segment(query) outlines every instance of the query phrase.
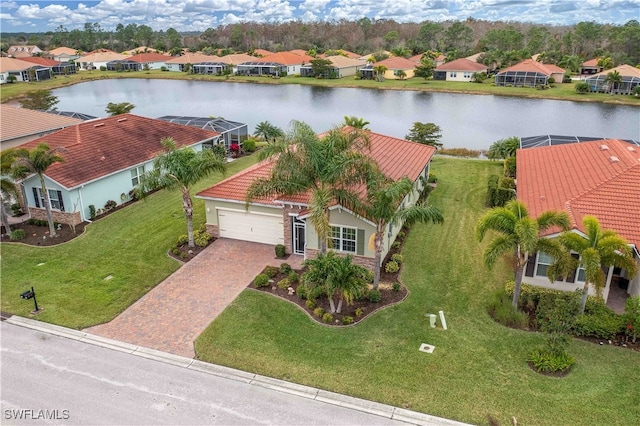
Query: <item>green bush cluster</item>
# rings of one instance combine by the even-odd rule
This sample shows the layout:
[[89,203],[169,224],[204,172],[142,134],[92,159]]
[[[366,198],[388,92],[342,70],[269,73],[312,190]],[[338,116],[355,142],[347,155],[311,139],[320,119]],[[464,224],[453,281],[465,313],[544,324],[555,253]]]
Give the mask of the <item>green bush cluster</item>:
[[399,231],[397,235],[397,239],[402,240],[404,240],[406,236],[406,233],[403,231]]
[[354,313],[356,317],[360,317],[364,315],[364,310],[361,308],[356,308],[355,312]]
[[26,236],[26,232],[22,229],[14,229],[16,230],[12,230],[10,234],[10,240],[15,241],[24,239]]
[[320,307],[316,307],[313,311],[313,314],[317,317],[322,317],[324,313],[324,309]]
[[284,278],[277,283],[277,287],[280,289],[285,290],[289,288],[290,287],[290,283],[288,279],[289,278]]
[[371,290],[370,292],[369,290],[368,297],[369,301],[373,303],[377,303],[381,301],[382,296],[379,290]]
[[186,234],[182,234],[184,235],[181,235],[177,238],[176,243],[175,245],[178,246],[178,247],[188,243],[188,235]]
[[372,270],[368,269],[366,269],[363,273],[363,279],[368,283],[373,283],[374,277],[374,273]]
[[388,273],[394,273],[399,271],[399,266],[397,262],[395,261],[390,261],[386,263],[385,267],[385,271]]
[[315,310],[317,306],[317,304],[315,300],[307,299],[305,302],[305,306],[310,310]]
[[286,263],[281,263],[280,268],[280,273],[285,274],[287,274],[291,272],[292,270],[292,268],[290,264]]
[[636,342],[638,337],[640,334],[640,297],[635,296],[628,298],[625,304],[624,323],[625,332],[627,336],[631,338],[634,343]]
[[436,174],[432,172],[429,172],[428,178],[427,181],[429,183],[437,183],[438,179]]
[[509,156],[511,157],[507,157],[504,161],[504,173],[505,177],[515,178],[516,176],[516,157],[514,156]]
[[91,204],[93,205],[89,205],[89,214],[90,220],[94,220],[96,217],[96,210],[95,205]]
[[515,189],[515,182],[513,178],[507,177],[501,177],[497,175],[492,175],[488,177],[487,196],[486,202],[489,207],[504,206],[507,202],[515,197],[513,189]]
[[227,155],[227,151],[224,145],[222,144],[217,144],[212,147],[212,150],[215,155],[220,158],[225,158]]
[[[36,219],[31,218],[26,221],[27,224],[37,226],[48,227],[48,220]],[[61,223],[55,222],[54,223],[54,227],[57,228],[60,224]]]
[[273,278],[274,277],[278,274],[279,270],[279,268],[272,266],[268,266],[264,269],[263,273],[267,275],[269,278]]
[[403,255],[399,253],[396,253],[391,256],[391,260],[397,263],[398,264],[402,264],[403,262]]
[[511,297],[504,291],[501,290],[494,293],[487,306],[487,310],[490,316],[497,322],[508,327],[520,329],[527,329],[528,325],[529,319],[526,313],[519,311],[514,311],[512,304]]
[[296,295],[301,299],[307,299],[308,295],[308,288],[305,284],[301,284],[297,286],[296,291]]
[[333,316],[332,314],[327,312],[322,315],[322,321],[325,323],[329,323],[333,322]]
[[399,283],[398,282],[394,282],[392,286],[392,290],[395,292],[399,292],[401,287]]
[[201,247],[206,247],[212,238],[211,234],[210,234],[205,230],[199,229],[201,230],[198,230],[194,231],[194,242],[196,246]]
[[285,257],[286,255],[286,247],[282,244],[277,244],[275,247],[275,251],[276,257],[281,258]]
[[295,283],[299,282],[299,275],[298,273],[294,271],[290,271],[288,274],[288,277],[287,277],[291,283]]
[[548,352],[542,349],[536,349],[531,354],[528,360],[538,372],[559,372],[568,370],[575,362],[574,358],[569,355],[565,352],[557,354],[556,353]]
[[345,325],[353,324],[354,320],[354,318],[350,316],[344,316],[342,319],[342,324]]
[[394,249],[399,249],[401,246],[401,242],[399,241],[394,241],[396,242],[392,243],[391,247]]
[[243,142],[243,147],[244,151],[248,153],[252,153],[255,152],[256,148],[256,141],[253,139],[248,139]]
[[254,278],[254,283],[255,287],[259,288],[261,287],[265,287],[269,285],[269,281],[270,277],[267,275],[263,273],[261,273]]

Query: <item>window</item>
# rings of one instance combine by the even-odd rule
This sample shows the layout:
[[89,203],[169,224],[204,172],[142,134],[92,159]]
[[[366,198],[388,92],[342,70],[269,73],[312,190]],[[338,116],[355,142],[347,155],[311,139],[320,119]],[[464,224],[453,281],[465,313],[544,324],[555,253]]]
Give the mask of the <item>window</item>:
[[[54,190],[48,189],[50,204],[51,209],[55,210],[64,211],[64,205],[61,191]],[[34,192],[34,196],[38,195],[35,199],[35,203],[38,208],[42,206],[44,209],[45,202],[41,188],[33,188]]]
[[131,178],[132,186],[137,186],[140,182],[140,178],[142,174],[144,174],[145,170],[144,169],[144,165],[131,169]]
[[543,252],[539,252],[538,255],[538,259],[536,273],[537,276],[545,276],[547,275],[547,271],[549,267],[553,261],[552,257]]
[[451,72],[450,72],[449,76],[452,78],[456,78],[457,76],[457,72],[455,71]]
[[581,267],[578,268],[577,281],[580,281],[585,282],[586,278],[586,276],[585,269]]
[[464,76],[465,79],[470,79],[472,74],[471,72],[464,72],[463,76]]
[[357,233],[355,228],[344,227],[338,226],[333,226],[331,235],[333,242],[333,249],[341,251],[356,253],[356,237]]

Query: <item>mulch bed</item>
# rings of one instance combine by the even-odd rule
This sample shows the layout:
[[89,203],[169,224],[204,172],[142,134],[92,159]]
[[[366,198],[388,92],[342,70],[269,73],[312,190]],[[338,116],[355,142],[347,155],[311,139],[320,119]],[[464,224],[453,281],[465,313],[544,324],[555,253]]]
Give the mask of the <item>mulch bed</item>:
[[205,249],[209,245],[215,241],[215,238],[211,238],[208,243],[206,247],[197,246],[190,248],[187,243],[176,247],[177,251],[175,253],[173,248],[168,251],[168,255],[181,262],[185,263],[193,259]]
[[11,225],[12,230],[20,229],[24,230],[26,235],[24,239],[12,241],[6,233],[2,225],[2,242],[10,242],[21,243],[34,246],[51,246],[63,243],[69,241],[83,233],[87,222],[83,222],[75,226],[75,234],[73,229],[70,225],[62,224],[56,231],[56,237],[50,237],[48,225],[44,226],[22,223]]

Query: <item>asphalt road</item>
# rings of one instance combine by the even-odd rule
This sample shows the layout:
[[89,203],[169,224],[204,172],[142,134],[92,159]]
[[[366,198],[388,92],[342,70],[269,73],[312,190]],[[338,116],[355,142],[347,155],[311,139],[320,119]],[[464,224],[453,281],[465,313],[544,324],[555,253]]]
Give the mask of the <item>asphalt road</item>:
[[144,425],[192,425],[201,424],[224,425],[315,425],[319,424],[336,425],[407,425],[402,422],[363,412],[180,367],[2,322],[0,326],[1,338],[0,424]]

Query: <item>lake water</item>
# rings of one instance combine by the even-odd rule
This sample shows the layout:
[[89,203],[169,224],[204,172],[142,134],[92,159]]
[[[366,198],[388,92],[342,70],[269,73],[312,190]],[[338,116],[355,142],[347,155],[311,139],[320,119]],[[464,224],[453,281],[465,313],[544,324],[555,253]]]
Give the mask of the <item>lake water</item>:
[[76,111],[100,117],[106,116],[105,107],[110,102],[132,102],[136,107],[131,113],[154,118],[167,115],[208,117],[214,116],[247,123],[251,133],[258,122],[267,121],[286,130],[292,118],[306,122],[319,133],[342,122],[345,115],[365,118],[372,131],[402,138],[408,133],[414,122],[434,122],[442,128],[442,141],[445,147],[464,147],[474,149],[486,149],[496,140],[512,136],[530,136],[547,134],[585,136],[640,140],[640,109],[636,107],[593,103],[478,95],[385,90],[314,87],[299,85],[280,85],[147,79],[119,79],[88,82],[53,90],[60,101],[56,108],[62,111]]

